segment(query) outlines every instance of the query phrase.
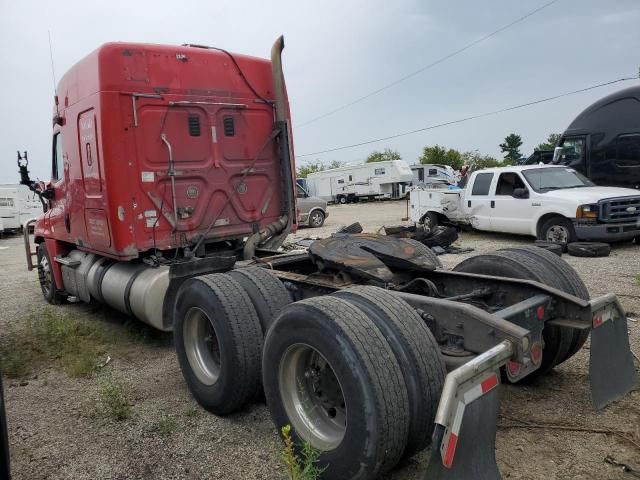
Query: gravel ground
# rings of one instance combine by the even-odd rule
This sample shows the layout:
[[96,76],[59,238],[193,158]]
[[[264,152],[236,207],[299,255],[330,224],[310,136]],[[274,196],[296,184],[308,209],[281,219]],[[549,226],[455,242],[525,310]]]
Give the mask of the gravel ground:
[[[185,386],[173,350],[171,334],[159,334],[151,341],[120,344],[110,354],[114,360],[98,374],[84,379],[71,378],[54,366],[43,369],[26,382],[5,381],[14,477],[27,480],[48,479],[285,479],[279,461],[280,443],[264,404],[249,405],[243,412],[221,419],[207,413],[194,402]],[[497,451],[498,463],[505,479],[625,479],[630,477],[602,461],[607,454],[640,470],[640,450],[617,436],[560,430],[507,428],[514,420],[612,430],[628,435],[640,444],[640,390],[598,413],[591,406],[588,385],[588,348],[533,385],[504,388]],[[44,305],[34,272],[27,272],[20,237],[0,239],[0,334],[24,324],[29,315]],[[640,249],[630,244],[615,246],[609,258],[589,259],[563,256],[582,276],[592,296],[608,292],[616,292],[631,317],[640,317],[640,289],[633,277],[640,272]],[[301,229],[295,237],[327,236],[340,226],[359,219],[367,231],[374,232],[383,225],[398,224],[407,211],[404,201],[330,207],[330,215],[321,229]],[[98,410],[98,384],[103,376],[115,377],[127,387],[133,407],[133,418],[118,423],[108,418]],[[469,256],[508,246],[532,243],[528,238],[463,231],[459,245],[476,249],[473,253],[441,256],[444,265],[449,268]],[[109,328],[124,328],[125,317],[105,307],[75,304],[55,307],[109,324]],[[428,456],[425,452],[392,472],[386,479],[421,480]],[[629,323],[632,348],[640,353],[640,322]]]

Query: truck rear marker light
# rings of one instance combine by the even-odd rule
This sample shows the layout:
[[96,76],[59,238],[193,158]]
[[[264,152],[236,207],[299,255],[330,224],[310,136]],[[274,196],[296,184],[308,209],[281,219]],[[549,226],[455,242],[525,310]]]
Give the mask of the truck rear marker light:
[[539,320],[543,320],[545,316],[545,310],[543,306],[539,306],[537,309],[536,313],[537,317]]

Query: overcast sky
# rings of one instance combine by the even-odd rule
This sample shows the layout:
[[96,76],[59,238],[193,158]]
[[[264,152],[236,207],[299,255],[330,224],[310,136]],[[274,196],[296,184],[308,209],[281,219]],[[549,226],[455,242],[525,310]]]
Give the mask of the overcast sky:
[[[300,155],[397,133],[506,107],[638,73],[640,62],[640,2],[636,0],[561,0],[486,41],[388,90],[321,120],[296,129],[301,124],[410,73],[530,12],[550,0],[395,0],[185,1],[56,1],[0,0],[0,103],[2,110],[0,184],[18,181],[14,151],[28,149],[33,177],[49,179],[53,91],[47,32],[51,30],[55,71],[57,79],[74,63],[106,41],[128,41],[171,44],[198,43],[222,47],[233,52],[268,57],[272,42],[281,32],[286,38],[284,64],[292,111],[296,154]],[[527,154],[551,132],[561,132],[582,109],[609,92],[634,84],[627,82],[516,111],[365,146],[322,155],[298,157],[298,162],[338,160],[356,163],[374,149],[392,148],[399,150],[404,160],[414,163],[424,146],[436,144],[500,156],[498,144],[512,131],[523,136],[523,154]]]

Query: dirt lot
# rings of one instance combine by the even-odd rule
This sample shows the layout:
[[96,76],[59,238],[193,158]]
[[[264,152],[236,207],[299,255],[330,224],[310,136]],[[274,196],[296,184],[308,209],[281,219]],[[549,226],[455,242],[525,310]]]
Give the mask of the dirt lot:
[[[55,362],[43,366],[23,380],[5,379],[14,475],[16,479],[261,479],[285,478],[279,460],[280,443],[264,404],[251,405],[243,412],[220,419],[199,408],[186,389],[174,354],[171,335],[151,333],[143,329],[134,329],[134,335],[123,335],[106,353],[113,361],[88,377],[72,378]],[[640,470],[640,449],[616,435],[548,429],[508,428],[516,419],[536,424],[567,425],[620,432],[640,444],[640,391],[635,391],[616,404],[596,413],[591,405],[588,387],[588,352],[586,348],[535,385],[504,388],[497,451],[498,462],[505,479],[626,479],[630,477],[602,461],[607,454]],[[41,312],[44,304],[37,282],[36,272],[27,273],[20,237],[0,239],[0,336],[24,327],[35,312]],[[631,317],[640,318],[640,287],[633,278],[640,272],[640,248],[630,244],[616,246],[609,258],[585,259],[563,256],[579,272],[593,296],[608,292],[616,292]],[[329,235],[339,226],[359,219],[367,231],[375,231],[382,225],[397,224],[406,211],[403,201],[330,207],[330,215],[323,229],[302,229],[296,237]],[[473,254],[441,256],[444,265],[450,268],[468,256],[507,246],[532,243],[529,238],[462,232],[460,246],[475,248]],[[129,330],[127,318],[105,307],[75,304],[57,307],[60,312],[94,320],[110,331],[121,332]],[[106,380],[122,384],[131,408],[131,417],[118,421],[104,412],[101,386]],[[387,479],[421,480],[428,456],[424,453],[391,473]],[[640,322],[629,322],[632,348],[640,353]]]

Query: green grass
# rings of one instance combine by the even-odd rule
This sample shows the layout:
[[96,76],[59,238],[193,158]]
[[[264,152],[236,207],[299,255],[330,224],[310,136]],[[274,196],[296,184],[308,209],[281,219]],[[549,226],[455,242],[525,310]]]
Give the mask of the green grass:
[[39,370],[52,364],[59,365],[72,377],[90,376],[95,370],[100,358],[115,341],[114,332],[99,323],[86,321],[78,316],[53,307],[46,307],[29,316],[24,327],[11,329],[0,342],[0,364],[5,375],[18,379],[28,377]]
[[161,436],[168,437],[177,430],[178,424],[174,418],[168,417],[164,417],[152,426],[150,429],[151,432],[158,434]]
[[636,275],[635,278],[636,283],[640,284],[640,273]]
[[108,378],[101,381],[99,388],[100,401],[104,412],[107,416],[117,421],[122,421],[131,418],[132,411],[127,392],[124,385],[112,378]]
[[318,467],[317,465],[320,455],[320,451],[311,446],[307,441],[303,444],[298,453],[291,436],[291,425],[286,425],[281,428],[281,432],[284,444],[281,454],[281,459],[284,464],[289,480],[319,480],[324,469]]
[[186,417],[193,418],[199,416],[199,411],[196,407],[192,406],[186,409],[184,413]]

